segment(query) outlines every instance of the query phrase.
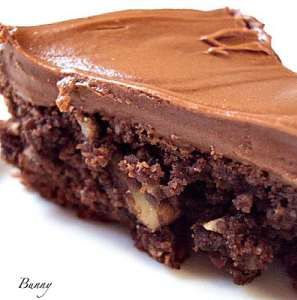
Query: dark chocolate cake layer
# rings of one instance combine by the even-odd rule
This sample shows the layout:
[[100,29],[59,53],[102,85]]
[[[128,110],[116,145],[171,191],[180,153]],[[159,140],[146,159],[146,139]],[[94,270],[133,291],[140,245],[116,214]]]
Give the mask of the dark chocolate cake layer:
[[26,27],[1,26],[0,85],[12,116],[9,121],[1,123],[1,144],[3,157],[21,169],[24,181],[47,198],[78,210],[81,216],[107,221],[117,221],[129,227],[137,247],[147,252],[157,260],[173,267],[179,267],[183,260],[194,251],[207,253],[214,265],[230,273],[236,283],[242,284],[255,278],[275,259],[281,259],[292,277],[296,280],[297,210],[296,182],[297,150],[297,75],[283,67],[271,47],[270,38],[263,30],[263,25],[253,18],[245,17],[229,9],[207,12],[180,10],[126,11],[49,25]]

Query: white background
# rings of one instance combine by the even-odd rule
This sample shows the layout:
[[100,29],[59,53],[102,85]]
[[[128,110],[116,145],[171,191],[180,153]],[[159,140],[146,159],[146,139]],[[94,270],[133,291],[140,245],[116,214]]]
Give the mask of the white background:
[[[297,298],[297,293],[290,288],[289,281],[279,266],[274,265],[261,277],[248,286],[240,287],[233,285],[228,277],[213,268],[205,257],[197,257],[189,260],[180,271],[171,270],[151,259],[147,255],[136,250],[126,231],[114,225],[97,224],[78,219],[73,214],[45,201],[35,194],[26,190],[12,174],[16,172],[0,161],[0,299],[11,300],[36,299],[36,291],[18,289],[21,277],[28,276],[34,281],[52,281],[53,285],[43,298],[48,300],[77,299],[132,299],[190,299],[213,300],[236,299],[240,300],[253,299],[261,299],[292,300]],[[297,71],[297,50],[296,35],[297,21],[295,0],[284,1],[248,0],[222,1],[199,0],[191,1],[158,1],[110,0],[106,1],[26,0],[0,0],[0,22],[12,25],[29,25],[47,23],[70,18],[81,17],[119,9],[136,8],[178,8],[211,9],[228,6],[241,9],[243,13],[253,16],[266,23],[266,30],[272,35],[274,48],[286,66]],[[0,116],[5,117],[5,112],[1,102],[0,107]]]

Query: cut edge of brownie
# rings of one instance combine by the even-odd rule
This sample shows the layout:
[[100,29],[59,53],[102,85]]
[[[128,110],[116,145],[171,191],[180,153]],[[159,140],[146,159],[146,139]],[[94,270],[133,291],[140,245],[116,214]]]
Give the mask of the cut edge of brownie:
[[105,221],[116,221],[128,226],[137,247],[146,252],[158,261],[172,267],[179,268],[182,262],[194,252],[205,252],[215,266],[226,271],[232,276],[235,283],[242,284],[252,281],[275,259],[282,259],[290,274],[296,282],[296,269],[297,219],[296,189],[284,184],[267,172],[250,165],[243,164],[217,154],[212,149],[208,152],[202,152],[197,149],[181,148],[156,136],[153,129],[142,124],[132,124],[130,120],[119,119],[102,114],[87,114],[74,108],[67,112],[62,112],[55,108],[34,106],[12,92],[6,84],[3,93],[7,99],[12,118],[1,125],[1,145],[3,158],[20,168],[24,182],[46,198],[77,210],[80,216]]

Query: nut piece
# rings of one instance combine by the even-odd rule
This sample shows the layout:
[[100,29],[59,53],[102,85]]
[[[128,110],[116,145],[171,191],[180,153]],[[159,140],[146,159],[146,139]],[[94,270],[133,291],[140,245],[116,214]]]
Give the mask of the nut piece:
[[92,118],[85,116],[82,114],[76,112],[74,115],[81,128],[81,131],[84,136],[86,139],[91,141],[95,139],[97,135],[98,131],[98,129],[96,123]]
[[145,225],[153,231],[155,231],[160,225],[157,210],[147,198],[145,194],[140,192],[136,192],[132,193],[132,195],[133,200],[134,204],[133,209],[135,212],[138,219]]
[[6,127],[8,132],[13,135],[17,136],[20,135],[20,131],[21,125],[19,122],[14,121],[10,121],[6,123],[7,125]]
[[129,205],[130,209],[136,216],[140,222],[148,227],[153,232],[163,225],[167,225],[174,221],[178,217],[179,213],[179,209],[174,207],[168,203],[163,201],[164,202],[157,203],[147,194],[140,191],[136,191],[131,193],[132,196]]
[[215,219],[201,225],[208,231],[210,231],[218,233],[222,233],[222,232],[220,224],[223,224],[224,220],[223,218],[219,218]]

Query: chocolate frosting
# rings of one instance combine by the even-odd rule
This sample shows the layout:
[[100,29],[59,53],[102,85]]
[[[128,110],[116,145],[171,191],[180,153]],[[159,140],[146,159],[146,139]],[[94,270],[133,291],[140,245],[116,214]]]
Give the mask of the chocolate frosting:
[[234,10],[223,9],[206,12],[189,10],[135,10],[118,12],[42,26],[26,27],[12,27],[2,26],[0,37],[3,43],[1,58],[3,71],[14,93],[37,105],[53,106],[66,99],[74,106],[91,113],[98,111],[114,116],[123,117],[152,126],[157,134],[178,144],[187,143],[206,151],[211,147],[218,153],[238,160],[253,164],[280,176],[291,183],[297,183],[297,75],[283,66],[271,46],[270,37],[263,29],[263,25],[254,18],[246,17]]

